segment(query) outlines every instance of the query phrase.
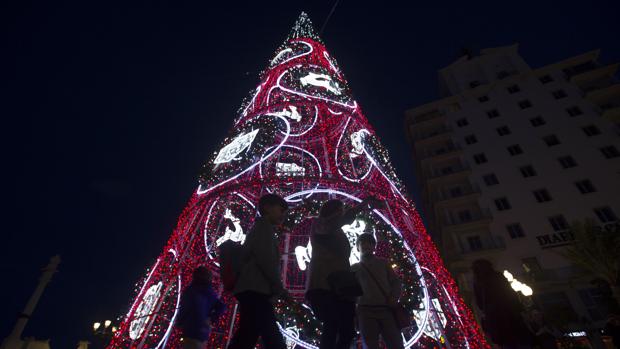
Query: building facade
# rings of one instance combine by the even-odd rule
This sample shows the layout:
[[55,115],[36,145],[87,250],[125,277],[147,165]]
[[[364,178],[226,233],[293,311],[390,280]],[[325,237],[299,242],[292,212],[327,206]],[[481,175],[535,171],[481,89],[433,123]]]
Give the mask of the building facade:
[[575,220],[593,219],[603,226],[617,225],[620,208],[620,83],[614,78],[619,64],[603,65],[598,62],[599,51],[593,51],[533,70],[519,54],[517,45],[482,50],[479,56],[465,56],[438,72],[442,99],[405,111],[405,128],[412,150],[424,213],[430,231],[438,245],[465,298],[471,302],[473,296],[471,263],[480,257],[492,261],[498,271],[507,270],[534,289],[533,301],[546,312],[564,318],[576,328],[580,322],[604,323],[605,310],[599,289],[590,284],[592,278],[560,255],[560,251],[574,239],[568,229]]

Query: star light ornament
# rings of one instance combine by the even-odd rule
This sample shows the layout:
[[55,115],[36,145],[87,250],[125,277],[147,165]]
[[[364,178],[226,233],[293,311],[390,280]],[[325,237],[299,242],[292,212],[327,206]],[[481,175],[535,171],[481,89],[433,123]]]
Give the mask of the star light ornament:
[[234,160],[239,160],[242,158],[238,156],[244,151],[249,150],[249,149],[257,135],[260,130],[256,129],[244,134],[238,136],[230,143],[221,149],[213,162],[216,166],[219,164],[227,163]]

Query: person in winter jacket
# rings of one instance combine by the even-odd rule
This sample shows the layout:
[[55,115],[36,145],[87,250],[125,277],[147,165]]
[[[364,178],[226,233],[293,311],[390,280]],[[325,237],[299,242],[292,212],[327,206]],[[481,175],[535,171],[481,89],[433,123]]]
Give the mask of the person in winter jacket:
[[381,202],[373,198],[368,198],[355,207],[345,210],[343,202],[336,199],[326,201],[322,206],[318,217],[313,223],[311,230],[312,257],[309,264],[306,291],[306,297],[314,313],[323,324],[319,347],[321,349],[348,349],[355,336],[354,326],[355,306],[355,299],[342,296],[333,291],[328,281],[329,275],[336,272],[351,271],[349,260],[351,249],[349,241],[341,227],[347,224],[351,224],[360,211],[373,205],[377,207]]
[[259,199],[258,209],[260,214],[253,227],[247,235],[243,247],[241,271],[234,288],[233,293],[238,300],[240,317],[239,326],[227,349],[251,349],[255,348],[258,338],[262,339],[264,349],[287,349],[284,340],[277,326],[273,302],[275,298],[288,295],[282,284],[280,269],[280,252],[275,227],[283,222],[288,205],[284,199],[274,194],[266,194]]
[[400,297],[402,286],[401,281],[385,259],[375,256],[376,240],[372,234],[364,233],[358,237],[356,245],[361,254],[361,261],[351,266],[362,287],[363,295],[358,298],[357,310],[360,330],[363,340],[365,349],[379,349],[379,338],[380,334],[388,349],[404,349],[401,332],[398,327],[392,308],[396,305]]
[[182,330],[183,340],[182,344],[184,349],[205,349],[211,330],[210,323],[216,321],[224,311],[225,307],[216,294],[211,285],[211,273],[206,267],[201,266],[194,269],[192,282],[182,293],[178,317],[175,325]]

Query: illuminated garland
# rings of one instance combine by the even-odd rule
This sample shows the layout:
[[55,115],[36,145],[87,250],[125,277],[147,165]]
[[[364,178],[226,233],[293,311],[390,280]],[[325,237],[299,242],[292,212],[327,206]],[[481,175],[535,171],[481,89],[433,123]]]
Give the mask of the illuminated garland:
[[[311,226],[322,203],[329,199],[338,198],[348,206],[356,205],[365,197],[374,196],[385,202],[385,208],[360,212],[352,225],[343,227],[351,245],[362,232],[373,233],[378,240],[377,254],[388,261],[403,282],[402,304],[417,325],[403,330],[404,347],[471,348],[488,348],[471,314],[459,296],[454,281],[445,268],[437,250],[427,233],[413,203],[408,199],[385,150],[356,102],[340,69],[314,31],[306,14],[302,14],[284,44],[277,50],[260,77],[260,83],[243,102],[230,133],[208,158],[199,175],[199,186],[181,215],[176,228],[155,264],[136,286],[134,300],[108,348],[180,348],[180,332],[173,327],[180,292],[191,280],[192,269],[203,264],[213,271],[215,288],[220,292],[218,245],[227,240],[243,243],[257,216],[256,203],[264,193],[277,193],[289,201],[290,209],[286,221],[278,230],[282,259],[282,275],[284,283],[292,298],[276,302],[276,319],[289,348],[317,349],[322,326],[304,300],[306,265],[312,257],[310,239]],[[224,348],[240,318],[232,295],[222,294],[228,310],[214,325],[208,348]],[[360,257],[353,252],[349,261],[354,262]]]

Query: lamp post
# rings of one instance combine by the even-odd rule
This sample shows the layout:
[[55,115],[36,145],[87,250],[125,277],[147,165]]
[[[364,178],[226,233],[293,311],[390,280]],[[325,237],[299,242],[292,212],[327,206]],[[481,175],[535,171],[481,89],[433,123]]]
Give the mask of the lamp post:
[[93,334],[95,337],[95,349],[104,348],[110,341],[112,337],[117,330],[117,327],[112,325],[112,320],[106,320],[102,322],[94,322],[92,326]]

